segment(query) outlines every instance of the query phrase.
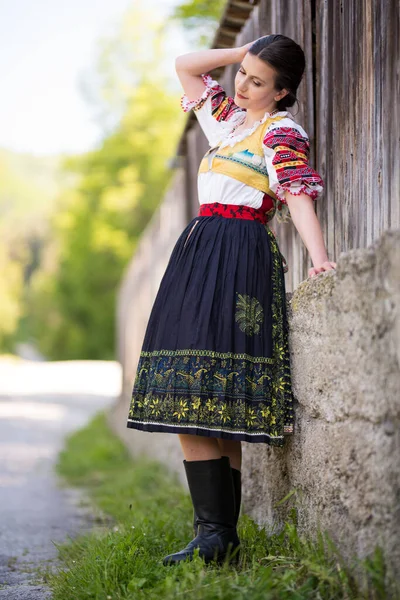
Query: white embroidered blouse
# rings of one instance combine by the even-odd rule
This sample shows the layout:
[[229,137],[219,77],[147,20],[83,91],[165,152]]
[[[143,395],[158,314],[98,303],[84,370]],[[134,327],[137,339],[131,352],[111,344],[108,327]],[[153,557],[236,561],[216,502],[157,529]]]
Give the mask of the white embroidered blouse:
[[[288,111],[265,113],[264,117],[248,129],[235,134],[235,130],[245,119],[246,111],[235,104],[233,98],[228,97],[222,86],[209,75],[202,75],[206,87],[201,97],[191,102],[186,95],[182,95],[181,106],[186,113],[193,108],[198,121],[211,147],[218,145],[222,148],[243,140],[252,133],[272,115],[284,117],[268,126],[263,141],[264,155],[268,173],[270,190],[275,194],[284,210],[276,211],[277,220],[283,222],[290,218],[285,196],[285,191],[298,195],[303,192],[315,199],[320,196],[323,190],[323,181],[317,172],[308,165],[309,141],[307,134]],[[200,204],[218,202],[224,204],[245,205],[257,209],[262,205],[264,193],[227,175],[210,171],[198,174],[198,194]],[[285,162],[291,162],[290,169],[285,169]],[[292,163],[296,162],[295,168]]]

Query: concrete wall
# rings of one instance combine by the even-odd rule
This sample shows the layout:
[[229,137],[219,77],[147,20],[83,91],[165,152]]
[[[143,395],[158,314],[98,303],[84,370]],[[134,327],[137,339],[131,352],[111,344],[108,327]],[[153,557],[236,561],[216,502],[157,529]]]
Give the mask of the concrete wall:
[[245,478],[244,501],[247,512],[260,524],[274,524],[284,518],[290,502],[275,510],[272,506],[291,490],[297,490],[298,517],[300,529],[315,534],[317,524],[329,531],[345,555],[366,556],[378,543],[382,546],[392,570],[400,575],[400,387],[400,231],[388,231],[368,249],[353,250],[341,255],[336,273],[324,273],[299,285],[289,300],[290,337],[293,389],[296,400],[296,434],[284,449],[245,447],[243,468]]
[[[243,443],[243,509],[258,523],[279,526],[295,500],[300,530],[313,536],[318,523],[332,535],[345,555],[366,556],[378,543],[382,546],[391,569],[400,575],[400,394],[400,231],[388,231],[369,248],[354,250],[341,254],[336,272],[328,272],[302,282],[292,294],[288,294],[293,389],[296,400],[296,431],[284,448],[271,448],[267,445]],[[169,230],[160,212],[155,216],[130,267],[121,290],[119,313],[119,350],[124,372],[123,395],[110,416],[111,424],[136,457],[143,453],[165,463],[186,486],[178,437],[171,434],[147,433],[125,428],[129,402],[137,362],[148,316],[163,270],[159,267],[153,272],[152,261],[157,261],[162,247],[165,266],[175,242],[185,223],[179,221],[179,196],[175,193],[182,180],[179,173],[161,210],[170,212]],[[273,506],[291,490],[296,490],[296,496],[278,508]],[[151,286],[141,284],[143,268],[152,273]]]

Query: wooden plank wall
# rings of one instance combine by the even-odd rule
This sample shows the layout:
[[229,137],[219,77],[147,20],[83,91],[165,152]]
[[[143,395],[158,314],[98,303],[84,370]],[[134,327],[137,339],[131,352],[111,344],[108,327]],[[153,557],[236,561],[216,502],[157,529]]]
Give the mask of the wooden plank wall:
[[[311,149],[310,163],[322,176],[325,182],[325,194],[316,201],[316,210],[322,226],[330,258],[335,261],[342,251],[367,246],[387,228],[400,228],[400,66],[399,0],[342,0],[261,0],[237,37],[236,46],[270,33],[281,33],[290,37],[301,45],[306,55],[306,72],[298,91],[299,105],[292,108],[296,121],[302,125],[310,137]],[[277,224],[274,219],[271,225],[277,235],[280,248],[290,266],[285,278],[287,291],[291,291],[304,279],[311,264],[308,254],[293,224]],[[195,216],[198,209],[196,175],[199,162],[208,145],[197,123],[188,134],[188,164],[187,175],[190,179],[189,217]],[[238,65],[232,65],[226,69],[220,80],[229,93],[233,93],[233,80]]]
[[386,229],[400,227],[400,171],[399,167],[400,147],[400,25],[400,12],[398,0],[375,1],[355,0],[344,2],[329,2],[318,0],[316,4],[316,70],[318,74],[317,97],[317,162],[324,178],[327,191],[324,208],[320,215],[329,245],[336,255],[351,248],[366,247]]

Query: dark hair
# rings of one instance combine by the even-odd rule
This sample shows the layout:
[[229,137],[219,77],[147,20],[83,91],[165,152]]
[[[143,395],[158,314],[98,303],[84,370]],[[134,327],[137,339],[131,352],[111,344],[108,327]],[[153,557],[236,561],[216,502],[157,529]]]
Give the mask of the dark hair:
[[256,56],[265,62],[276,71],[275,86],[277,90],[286,89],[289,93],[276,103],[278,110],[284,110],[293,106],[297,100],[296,93],[305,69],[305,56],[301,47],[291,39],[281,34],[274,34],[272,35],[264,36],[255,41],[249,49],[249,53]]

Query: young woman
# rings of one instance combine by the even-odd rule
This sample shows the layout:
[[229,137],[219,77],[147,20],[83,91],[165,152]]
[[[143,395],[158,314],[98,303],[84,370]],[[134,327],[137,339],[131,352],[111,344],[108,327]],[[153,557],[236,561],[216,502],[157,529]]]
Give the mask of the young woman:
[[[282,35],[268,35],[240,48],[197,51],[176,58],[176,69],[185,93],[181,103],[184,111],[193,110],[211,146],[200,164],[198,179],[200,212],[186,227],[175,245],[151,312],[137,370],[127,427],[152,432],[177,433],[185,456],[183,461],[194,509],[195,537],[185,548],[164,558],[165,565],[192,559],[195,548],[206,562],[238,558],[240,543],[236,528],[241,502],[241,441],[281,447],[294,430],[285,293],[283,258],[268,223],[275,214],[280,222],[291,218],[309,252],[313,265],[309,272],[311,276],[336,267],[328,258],[313,202],[322,193],[323,183],[317,172],[308,164],[309,141],[306,133],[287,110],[293,106],[305,66],[304,52],[294,41]],[[235,80],[235,97],[228,97],[223,88],[206,73],[217,67],[240,63]]]

